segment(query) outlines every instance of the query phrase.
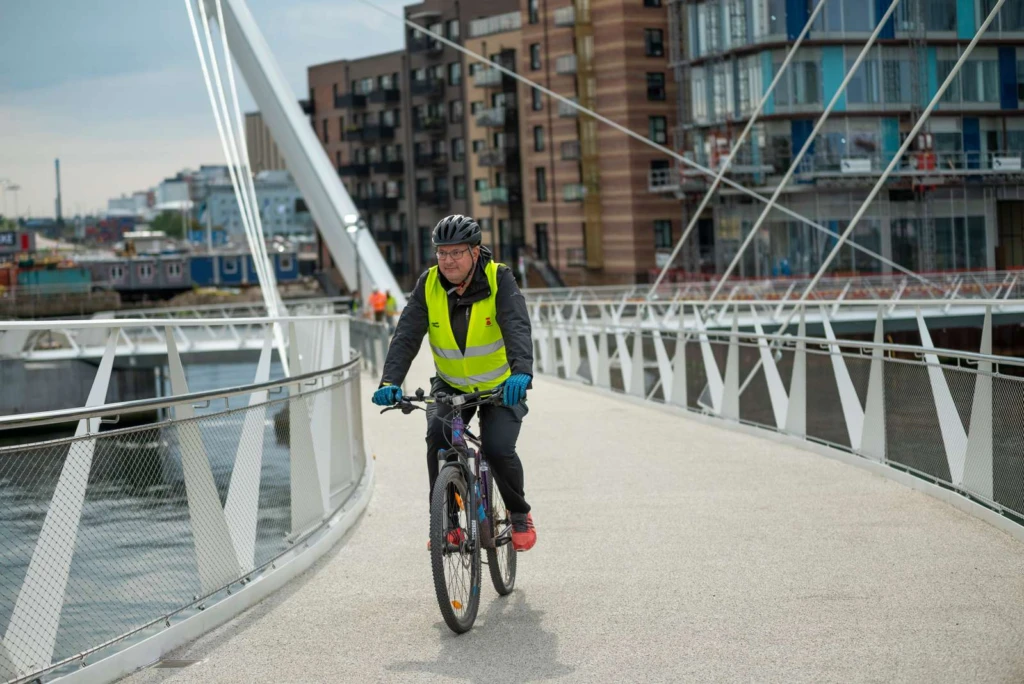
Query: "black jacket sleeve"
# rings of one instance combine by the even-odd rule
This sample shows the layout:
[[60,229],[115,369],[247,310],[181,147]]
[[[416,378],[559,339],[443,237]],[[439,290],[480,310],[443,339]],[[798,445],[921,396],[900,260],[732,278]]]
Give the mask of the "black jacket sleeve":
[[425,287],[426,273],[424,273],[417,282],[397,323],[384,365],[381,386],[385,384],[399,385],[403,382],[428,330],[429,321],[425,297]]
[[526,301],[517,284],[511,270],[506,267],[500,267],[497,278],[496,315],[505,343],[506,353],[512,374],[525,374],[533,377],[533,351],[532,328]]

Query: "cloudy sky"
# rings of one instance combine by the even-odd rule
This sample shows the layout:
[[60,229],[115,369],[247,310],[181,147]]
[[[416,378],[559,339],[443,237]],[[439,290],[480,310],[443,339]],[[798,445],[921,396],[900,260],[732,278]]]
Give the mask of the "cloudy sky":
[[[21,214],[53,216],[55,192],[53,160],[60,157],[65,216],[105,208],[107,198],[152,186],[181,168],[224,161],[183,0],[0,0],[0,176],[19,184],[18,207]],[[400,49],[403,34],[400,22],[355,0],[248,0],[248,5],[295,94],[306,93],[306,68],[312,64]],[[255,107],[237,71],[242,110]],[[405,3],[401,0],[374,0],[380,5],[396,11]],[[14,195],[6,193],[7,212],[14,212]]]

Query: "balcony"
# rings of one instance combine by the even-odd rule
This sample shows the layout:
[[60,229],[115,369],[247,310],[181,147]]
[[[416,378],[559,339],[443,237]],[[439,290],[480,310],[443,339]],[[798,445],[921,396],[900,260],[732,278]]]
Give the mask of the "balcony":
[[374,173],[393,175],[399,175],[404,173],[404,160],[393,160],[391,161],[380,161],[372,163],[371,168]]
[[414,158],[414,163],[417,168],[433,168],[442,169],[447,167],[447,154],[438,152],[436,153],[416,154]]
[[500,167],[505,165],[506,159],[506,152],[502,149],[486,149],[478,152],[478,162],[480,166],[487,167]]
[[475,120],[478,126],[487,127],[503,127],[506,122],[506,111],[505,107],[496,107],[483,110],[477,113]]
[[441,79],[433,79],[415,80],[411,82],[410,91],[413,96],[424,96],[432,98],[438,98],[443,97],[445,88],[445,82]]
[[390,140],[394,138],[394,129],[392,126],[378,125],[368,125],[363,127],[361,139],[367,142],[386,140]]
[[[558,116],[561,118],[576,118],[578,115],[578,110],[570,105],[560,101],[558,103]],[[570,98],[574,102],[578,102],[578,98]]]
[[372,103],[384,104],[395,103],[399,102],[401,98],[401,92],[396,88],[392,88],[388,89],[379,89],[371,92],[368,96],[368,101]]
[[411,53],[425,53],[429,55],[436,56],[442,54],[444,46],[441,42],[436,39],[423,35],[412,37],[409,41],[408,48]]
[[344,139],[347,141],[357,141],[362,140],[363,130],[362,126],[348,125],[344,131]]
[[586,190],[584,185],[580,183],[571,183],[563,185],[563,200],[566,202],[582,202],[586,194]]
[[580,143],[577,139],[572,141],[568,141],[561,143],[561,159],[568,161],[576,160],[580,159]]
[[554,11],[554,23],[556,27],[571,27],[575,25],[575,7],[571,4],[570,6],[559,8]]
[[346,94],[336,96],[334,105],[336,109],[357,108],[362,108],[366,106],[367,100],[367,95],[350,93],[344,93]]
[[449,205],[449,193],[445,190],[418,190],[416,195],[418,203],[432,206],[445,207]]
[[397,210],[399,205],[399,197],[389,197],[379,196],[377,197],[362,197],[353,199],[355,205],[358,209],[366,211]]
[[577,71],[577,57],[574,53],[569,55],[564,55],[556,58],[555,69],[557,74],[564,75],[574,75]]
[[474,76],[474,86],[479,87],[488,88],[500,86],[503,80],[504,74],[495,68],[491,67],[489,68],[477,70]]
[[339,166],[338,169],[339,176],[344,177],[357,177],[368,176],[370,169],[369,165],[357,163],[355,164],[351,164]]
[[414,130],[418,132],[427,132],[437,134],[443,134],[447,126],[445,119],[438,116],[427,116],[415,120],[414,125]]
[[504,205],[508,204],[509,198],[508,188],[504,187],[489,188],[479,191],[480,203],[485,206],[498,205]]

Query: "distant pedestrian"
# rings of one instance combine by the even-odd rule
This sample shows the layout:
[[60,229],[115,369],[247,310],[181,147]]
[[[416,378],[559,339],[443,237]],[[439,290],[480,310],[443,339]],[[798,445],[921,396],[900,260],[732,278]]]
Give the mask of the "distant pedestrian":
[[385,322],[387,296],[383,291],[376,289],[370,297],[370,305],[373,311],[375,321],[379,323]]
[[395,318],[397,314],[397,301],[389,291],[386,291],[385,309],[389,333],[394,332],[395,322]]

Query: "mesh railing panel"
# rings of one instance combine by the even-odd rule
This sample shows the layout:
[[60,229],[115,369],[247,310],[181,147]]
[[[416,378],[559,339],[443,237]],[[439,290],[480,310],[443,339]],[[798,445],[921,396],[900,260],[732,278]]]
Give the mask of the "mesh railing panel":
[[[323,387],[290,397],[287,388],[260,404],[78,438],[0,448],[0,625],[8,626],[35,552],[43,577],[39,595],[48,600],[61,591],[56,549],[73,550],[62,604],[52,660],[42,630],[26,634],[27,658],[41,669],[128,634],[183,609],[191,609],[204,594],[198,570],[196,536],[215,538],[237,519],[223,514],[231,487],[258,491],[252,566],[258,569],[288,549],[291,523],[290,431],[294,414],[312,416],[314,404],[334,392],[334,415],[350,409],[358,376],[351,372],[345,379],[327,375]],[[228,549],[215,549],[206,566],[226,584],[241,581],[253,572],[240,565],[228,536]],[[216,494],[217,510],[190,505],[185,470],[201,474],[205,458]],[[80,511],[75,497],[55,496],[63,469],[87,480]],[[39,539],[48,511],[63,523],[52,545],[46,546]],[[365,467],[363,449],[355,449],[352,479],[357,483]],[[258,468],[237,468],[236,459],[259,463]],[[299,401],[306,405],[305,413],[295,411]],[[33,615],[38,607],[26,605]]]

